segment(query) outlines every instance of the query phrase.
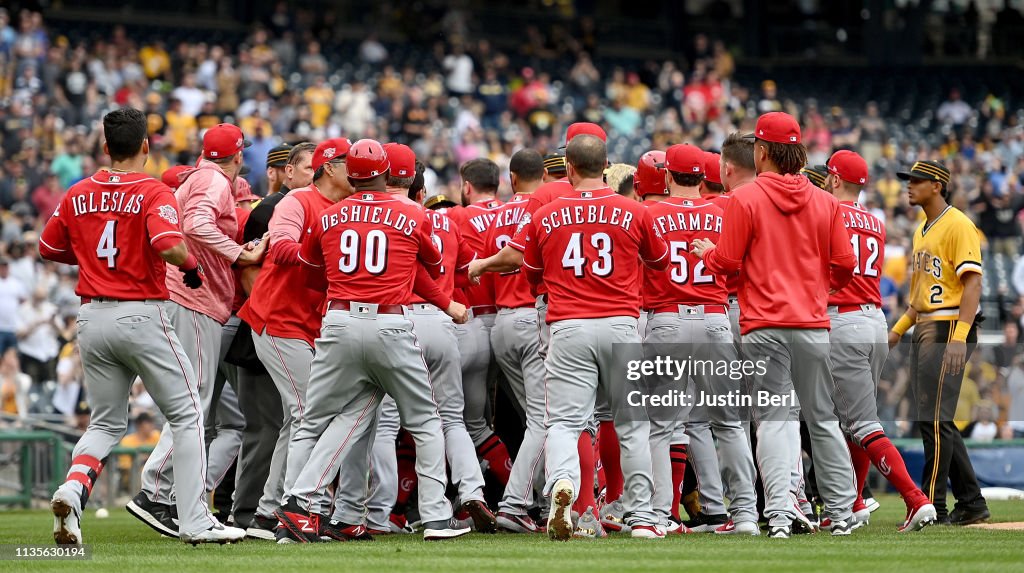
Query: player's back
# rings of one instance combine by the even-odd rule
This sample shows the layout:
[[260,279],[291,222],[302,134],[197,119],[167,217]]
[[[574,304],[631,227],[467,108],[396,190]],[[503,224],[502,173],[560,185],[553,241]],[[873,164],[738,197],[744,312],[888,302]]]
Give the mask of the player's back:
[[431,224],[422,208],[400,200],[387,192],[359,192],[323,211],[311,230],[311,236],[303,244],[301,256],[309,264],[326,267],[329,300],[354,301],[387,305],[406,305],[411,298],[418,256],[430,265],[440,265],[440,256],[431,239]]
[[576,318],[595,318],[617,316],[638,316],[638,269],[641,259],[658,260],[666,255],[664,242],[655,236],[650,215],[641,205],[606,188],[579,192],[554,200],[537,210],[531,218],[531,240],[537,243],[527,248],[525,263],[529,267],[543,266],[543,279],[549,290],[548,322]]
[[162,238],[181,237],[176,200],[169,187],[147,175],[140,173],[117,173],[104,170],[72,186],[67,192],[54,216],[66,227],[70,245],[79,263],[79,281],[76,293],[83,297],[106,297],[124,300],[167,299],[168,291],[165,285],[165,264],[152,245]]
[[727,304],[728,298],[725,277],[720,277],[706,270],[703,260],[688,252],[695,239],[702,238],[717,244],[721,232],[723,209],[701,198],[686,199],[677,197],[671,197],[647,207],[656,228],[669,245],[670,268],[662,272],[644,267],[644,307],[649,309],[679,304]]
[[855,203],[844,201],[839,204],[844,223],[850,235],[850,240],[857,262],[851,281],[843,289],[829,296],[829,306],[859,305],[869,303],[881,307],[880,283],[886,237],[885,226],[878,218]]

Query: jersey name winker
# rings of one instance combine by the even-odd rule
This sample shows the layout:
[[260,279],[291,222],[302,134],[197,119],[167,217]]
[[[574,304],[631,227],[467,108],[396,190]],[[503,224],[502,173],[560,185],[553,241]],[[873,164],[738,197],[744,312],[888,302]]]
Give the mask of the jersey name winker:
[[400,231],[407,236],[411,236],[415,231],[417,223],[401,213],[395,214],[392,209],[376,206],[363,206],[354,204],[339,212],[326,214],[321,217],[321,222],[325,231],[338,225],[350,223],[370,223],[390,226]]
[[633,221],[633,214],[618,208],[608,208],[596,205],[580,206],[564,207],[554,211],[541,219],[540,223],[548,233],[564,225],[608,224],[620,226],[625,230],[629,230]]
[[76,217],[91,213],[120,213],[136,215],[141,212],[144,195],[135,193],[115,192],[100,192],[98,201],[95,192],[74,196],[70,199]]
[[469,218],[468,221],[478,233],[485,233],[488,228],[495,217],[495,213],[487,212]]

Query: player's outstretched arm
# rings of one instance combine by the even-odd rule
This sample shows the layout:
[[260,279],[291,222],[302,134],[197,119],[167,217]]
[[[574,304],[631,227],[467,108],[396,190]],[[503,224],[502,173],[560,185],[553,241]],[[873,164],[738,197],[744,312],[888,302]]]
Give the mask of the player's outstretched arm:
[[518,270],[523,266],[523,254],[518,250],[510,246],[506,246],[493,256],[482,259],[478,259],[471,262],[469,266],[469,276],[470,280],[478,278],[485,273],[492,272],[510,272]]
[[182,282],[191,289],[198,289],[203,284],[204,273],[202,268],[195,256],[188,252],[186,244],[183,240],[172,246],[159,251],[160,257],[166,262],[179,268],[183,273]]

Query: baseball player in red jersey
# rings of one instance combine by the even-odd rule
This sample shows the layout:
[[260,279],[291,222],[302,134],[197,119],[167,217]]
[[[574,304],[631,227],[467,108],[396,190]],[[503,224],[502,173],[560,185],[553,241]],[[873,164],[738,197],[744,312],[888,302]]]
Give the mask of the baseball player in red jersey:
[[[437,285],[444,299],[439,306],[414,293],[405,316],[413,323],[413,333],[427,365],[432,394],[437,403],[444,432],[445,450],[452,482],[458,490],[460,510],[468,515],[477,531],[491,533],[496,531],[494,516],[486,505],[483,493],[484,481],[473,443],[468,434],[463,419],[464,402],[460,362],[453,320],[441,308],[449,309],[455,288],[456,275],[461,273],[464,279],[467,265],[476,255],[462,240],[458,227],[440,211],[426,211],[432,230],[431,237],[442,256]],[[407,195],[416,175],[416,156],[410,147],[396,143],[383,145],[391,167],[385,188],[393,196],[422,210],[421,204]],[[362,478],[363,488],[346,488],[344,480],[336,497],[334,520],[351,524],[360,519],[369,503],[365,498],[365,472],[352,477]],[[378,477],[397,493],[396,475]],[[395,435],[391,433],[390,438],[393,449]],[[462,306],[456,302],[455,313]]]
[[328,283],[327,308],[310,373],[307,408],[289,452],[289,475],[296,475],[285,504],[275,513],[288,537],[279,541],[315,542],[322,534],[334,538],[360,538],[366,536],[363,524],[325,523],[318,496],[336,476],[341,462],[366,463],[376,412],[385,392],[395,398],[404,427],[415,437],[417,448],[416,465],[419,482],[419,506],[426,540],[450,538],[467,534],[471,529],[456,527],[444,491],[447,482],[442,424],[428,379],[429,375],[403,305],[411,299],[415,274],[422,261],[436,278],[442,258],[431,237],[430,221],[421,207],[400,200],[385,190],[390,164],[381,144],[370,139],[354,142],[345,161],[355,190],[353,196],[324,211],[303,243],[299,258],[315,268],[325,268]]
[[[201,288],[193,290],[183,285],[181,270],[168,265],[166,281],[171,301],[166,311],[195,370],[204,416],[210,415],[223,325],[230,316],[235,283],[231,264],[243,266],[259,262],[266,250],[266,244],[241,246],[234,240],[237,230],[234,196],[234,182],[242,166],[242,149],[248,145],[239,127],[228,124],[220,124],[207,130],[203,139],[203,157],[194,169],[178,175],[182,182],[175,193],[181,212],[182,229],[186,241],[204,269],[207,279]],[[169,463],[173,452],[170,432],[165,430],[143,469],[142,489],[127,506],[129,512],[159,533],[172,536],[177,535],[177,527],[171,515],[174,482]]]
[[868,180],[867,162],[854,151],[840,150],[829,159],[825,189],[837,197],[857,262],[850,284],[829,296],[828,307],[831,323],[829,338],[838,416],[847,436],[857,481],[857,498],[853,506],[854,518],[867,524],[870,513],[860,494],[872,463],[900,493],[906,503],[907,513],[899,532],[917,531],[934,523],[937,517],[936,510],[924,493],[909,476],[901,455],[886,435],[878,420],[876,390],[881,371],[888,353],[888,326],[881,310],[880,280],[886,237],[884,223],[857,204],[858,196]]
[[[693,145],[683,144],[670,147],[666,153],[664,182],[671,197],[648,207],[656,228],[669,244],[670,268],[666,271],[646,271],[643,293],[651,311],[645,345],[682,344],[698,360],[732,363],[738,359],[728,323],[727,290],[724,279],[706,271],[704,262],[688,252],[690,244],[699,238],[717,241],[721,230],[723,209],[700,198],[700,186],[704,177],[706,158],[703,151]],[[695,427],[710,428],[718,445],[718,456],[704,461],[705,470],[715,475],[720,492],[722,475],[726,477],[730,490],[732,525],[725,520],[697,524],[704,531],[716,531],[720,527],[723,534],[758,535],[756,501],[753,484],[755,475],[749,440],[734,409],[722,404],[705,405],[697,396],[716,397],[740,394],[740,380],[724,375],[693,372],[689,386],[697,404],[691,411],[680,407],[676,420],[652,420],[652,451],[656,484],[654,502],[655,509],[667,515],[673,510],[678,511],[678,495],[673,490],[672,469],[669,462],[669,444],[681,424],[689,431],[688,413]],[[647,349],[655,354],[665,351],[664,347],[651,346]],[[714,454],[715,442],[708,440]]]
[[[491,334],[491,342],[496,362],[503,371],[515,398],[525,415],[525,432],[500,504],[496,523],[504,530],[522,533],[535,533],[540,530],[526,511],[534,504],[534,491],[543,487],[544,431],[544,364],[540,356],[535,299],[524,273],[514,272],[492,276],[498,311]],[[536,150],[524,149],[515,153],[510,160],[510,178],[515,195],[497,210],[487,234],[484,257],[496,253],[508,244],[526,213],[532,193],[540,186],[544,171],[542,159]]]
[[320,213],[352,193],[344,163],[350,144],[344,137],[321,142],[313,152],[314,181],[308,187],[290,190],[275,207],[269,226],[269,254],[247,300],[238,315],[250,325],[257,355],[267,369],[277,388],[287,415],[287,421],[281,428],[270,464],[275,470],[269,477],[252,524],[246,531],[250,537],[274,540],[274,512],[282,503],[284,493],[290,485],[285,478],[289,445],[299,427],[305,407],[305,397],[314,345],[319,330],[324,294],[313,270],[299,262],[298,253],[307,231],[317,220]]
[[[490,336],[496,312],[492,277],[482,277],[480,284],[469,285],[463,289],[467,306],[473,311],[469,323],[455,327],[462,366],[462,379],[465,401],[465,425],[476,447],[479,457],[487,461],[488,469],[503,485],[507,484],[512,463],[505,446],[491,429],[487,416],[491,380],[489,376],[492,359]],[[499,182],[499,168],[493,161],[479,157],[460,166],[464,207],[448,210],[447,214],[460,228],[462,239],[474,253],[481,255],[486,252],[485,237],[495,213],[502,203],[495,198]]]
[[142,173],[149,151],[145,115],[127,107],[104,116],[104,152],[111,156],[112,166],[70,187],[40,237],[40,253],[45,259],[80,266],[76,291],[83,303],[78,316],[78,332],[83,369],[92,415],[88,428],[74,449],[67,479],[53,495],[54,539],[60,545],[82,545],[80,522],[84,507],[112,448],[117,445],[127,429],[127,398],[134,379],[139,375],[169,424],[164,433],[175,445],[172,466],[176,478],[178,530],[183,541],[193,543],[240,541],[245,533],[219,524],[210,513],[205,500],[206,465],[203,424],[197,378],[166,313],[165,263],[181,268],[183,283],[192,291],[202,286],[203,272],[195,256],[189,252],[179,227],[177,202],[168,187]]
[[[791,421],[794,390],[814,442],[814,462],[833,535],[850,535],[853,526],[852,507],[855,498],[852,467],[834,411],[831,376],[827,351],[829,319],[827,312],[828,290],[843,288],[852,276],[855,260],[837,200],[815,188],[798,171],[807,162],[798,124],[792,116],[778,111],[761,115],[756,125],[754,150],[758,175],[754,182],[734,191],[725,211],[719,246],[704,239],[695,240],[691,250],[703,259],[709,272],[725,274],[740,270],[740,300],[744,355],[755,364],[760,361],[766,366],[751,378],[752,393],[767,392],[777,399],[753,404],[758,428],[758,458],[766,492],[765,512],[769,520],[769,538],[789,538],[799,509],[793,505],[789,486],[792,467],[798,447],[786,427]],[[800,300],[805,304],[779,306],[778,300]]]
[[573,535],[570,507],[580,487],[580,464],[576,448],[581,434],[592,420],[598,392],[606,394],[615,417],[626,484],[624,499],[633,537],[662,538],[666,535],[650,502],[653,486],[649,440],[650,426],[646,419],[626,410],[624,381],[613,374],[616,363],[642,357],[637,328],[637,267],[641,259],[654,268],[667,268],[668,250],[645,208],[605,187],[601,176],[608,160],[604,141],[592,135],[578,135],[570,141],[566,151],[569,179],[577,191],[537,209],[524,227],[525,243],[511,242],[512,247],[523,251],[523,267],[532,282],[545,281],[550,295],[547,319],[551,326],[550,348],[546,362],[547,491],[552,498],[547,530],[552,539],[565,540]]

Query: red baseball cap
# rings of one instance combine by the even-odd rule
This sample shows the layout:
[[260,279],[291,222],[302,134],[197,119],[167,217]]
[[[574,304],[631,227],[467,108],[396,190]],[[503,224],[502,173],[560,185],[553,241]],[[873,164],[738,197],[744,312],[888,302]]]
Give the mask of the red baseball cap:
[[231,124],[222,123],[208,129],[203,136],[203,157],[215,159],[228,157],[237,153],[243,149],[250,146],[251,142],[245,139],[243,133],[239,127]]
[[345,158],[351,146],[351,144],[347,138],[335,138],[326,140],[316,146],[312,159],[312,167],[314,172],[326,163],[335,159]]
[[179,176],[183,172],[194,168],[185,164],[171,167],[163,172],[161,176],[161,181],[166,185],[172,189],[176,189],[181,183]]
[[762,115],[758,118],[754,132],[743,137],[747,139],[758,139],[771,142],[785,144],[801,144],[801,132],[797,120],[792,116],[784,112],[770,112]]
[[234,198],[235,202],[253,201],[261,199],[260,197],[252,192],[251,186],[247,180],[241,177],[240,177],[235,180]]
[[703,174],[705,169],[704,162],[704,152],[696,146],[689,144],[677,144],[668,148],[666,152],[666,158],[664,164],[657,165],[675,173]]
[[849,150],[839,150],[832,155],[827,164],[829,172],[839,176],[841,180],[860,185],[866,185],[868,178],[868,167],[865,159],[857,153]]
[[709,182],[721,184],[722,182],[720,170],[720,154],[711,152],[704,151],[704,162],[705,180]]
[[414,151],[406,145],[395,143],[386,143],[383,147],[390,162],[391,170],[391,176],[399,178],[415,177],[415,165],[416,157]]
[[607,140],[607,135],[604,129],[600,126],[596,124],[587,122],[578,122],[570,125],[567,129],[565,141],[567,145],[572,139],[578,135],[592,135],[606,142]]

